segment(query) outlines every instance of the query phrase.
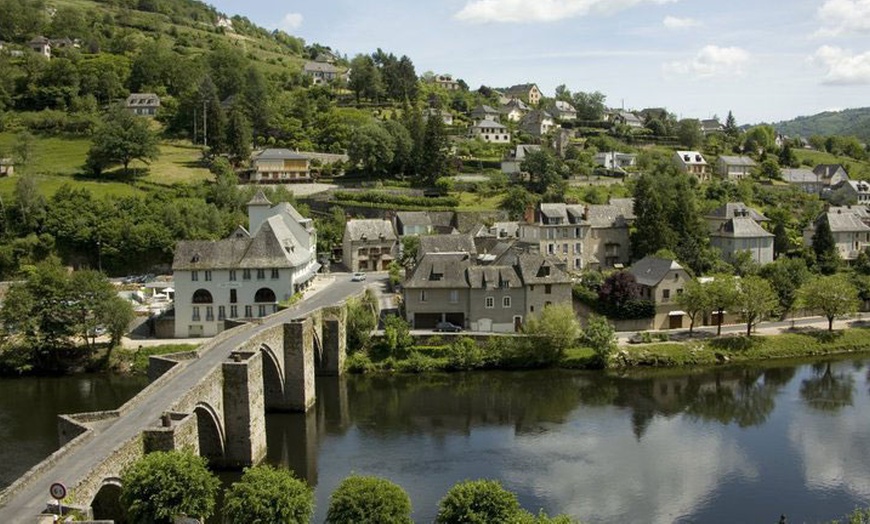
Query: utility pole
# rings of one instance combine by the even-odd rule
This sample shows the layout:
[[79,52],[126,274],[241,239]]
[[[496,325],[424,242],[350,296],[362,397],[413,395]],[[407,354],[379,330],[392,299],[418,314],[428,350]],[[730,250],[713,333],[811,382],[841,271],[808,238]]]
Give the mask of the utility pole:
[[203,144],[206,149],[208,147],[207,138],[207,112],[206,107],[207,101],[203,99]]

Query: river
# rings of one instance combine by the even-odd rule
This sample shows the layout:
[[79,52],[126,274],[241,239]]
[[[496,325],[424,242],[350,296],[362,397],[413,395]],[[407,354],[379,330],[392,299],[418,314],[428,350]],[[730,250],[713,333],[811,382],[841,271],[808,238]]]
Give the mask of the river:
[[[506,372],[318,379],[316,407],[307,414],[270,414],[267,418],[268,462],[287,467],[316,486],[316,523],[324,520],[330,494],[349,473],[380,475],[397,483],[410,492],[416,522],[432,522],[440,498],[456,481],[483,477],[500,479],[527,509],[569,514],[587,523],[611,522],[690,523],[777,522],[783,512],[791,522],[826,522],[860,506],[870,506],[870,358],[696,371],[661,371],[617,377],[593,373],[562,371]],[[113,385],[69,386],[83,394],[54,396],[55,388],[44,384],[26,388],[27,406],[7,396],[8,380],[0,380],[0,459],[34,463],[49,451],[29,445],[35,434],[26,434],[19,428],[32,426],[43,397],[67,410],[72,402],[94,402],[90,396]],[[40,423],[44,440],[54,436],[54,425]],[[11,383],[22,384],[56,379],[23,379]],[[79,377],[60,379],[75,384]],[[81,409],[98,409],[92,403]],[[125,395],[116,390],[117,401]]]

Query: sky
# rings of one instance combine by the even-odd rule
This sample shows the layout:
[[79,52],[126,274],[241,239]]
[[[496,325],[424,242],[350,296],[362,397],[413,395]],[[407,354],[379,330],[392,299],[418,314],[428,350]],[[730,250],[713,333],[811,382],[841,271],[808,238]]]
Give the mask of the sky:
[[870,106],[870,0],[318,0],[206,0],[224,14],[245,16],[263,27],[283,30],[310,43],[319,43],[350,57],[380,49],[411,58],[419,75],[427,71],[463,79],[473,90],[482,85],[499,87],[534,82],[549,97],[560,83],[572,91],[604,92],[608,107],[636,110],[648,107],[665,107],[679,118],[724,118],[731,110],[739,125],[781,121],[830,110]]

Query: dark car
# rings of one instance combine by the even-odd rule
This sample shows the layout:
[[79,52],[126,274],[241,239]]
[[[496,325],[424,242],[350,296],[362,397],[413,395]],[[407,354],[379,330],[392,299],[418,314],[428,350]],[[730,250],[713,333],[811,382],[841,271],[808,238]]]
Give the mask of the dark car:
[[458,332],[462,331],[462,327],[457,325],[450,322],[440,322],[436,324],[435,331],[442,332]]

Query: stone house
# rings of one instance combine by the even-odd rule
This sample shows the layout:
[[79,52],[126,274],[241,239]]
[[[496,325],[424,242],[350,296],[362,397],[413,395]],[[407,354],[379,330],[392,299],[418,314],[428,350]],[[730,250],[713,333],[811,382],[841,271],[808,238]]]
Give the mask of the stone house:
[[501,112],[508,121],[519,122],[531,109],[526,103],[518,99],[511,99],[501,107]]
[[481,105],[474,108],[470,113],[470,117],[475,121],[484,121],[488,120],[493,121],[498,121],[501,114],[497,109],[487,105]]
[[512,86],[502,91],[503,95],[506,99],[518,99],[530,105],[535,106],[539,103],[542,97],[542,93],[536,84],[532,83],[526,83]]
[[797,187],[808,194],[820,194],[824,187],[821,177],[808,168],[783,168],[781,172],[782,179],[786,182]]
[[320,267],[316,262],[316,233],[312,220],[302,216],[287,202],[273,205],[260,190],[248,204],[249,229],[240,226],[226,239],[215,241],[181,241],[177,244],[172,267],[175,290],[175,336],[179,338],[213,336],[223,330],[225,319],[251,319],[267,316],[277,311],[279,302],[286,300],[307,287]]
[[35,52],[39,54],[48,59],[52,58],[52,48],[51,41],[47,38],[43,36],[35,36],[32,40],[28,42],[28,46]]
[[630,254],[629,221],[621,207],[614,205],[609,204],[605,205],[586,205],[586,220],[589,225],[589,230],[583,241],[583,267],[595,268],[605,270],[624,267],[628,262]]
[[342,73],[342,70],[328,62],[316,61],[308,61],[303,67],[303,73],[312,79],[312,85],[321,85],[326,84],[340,77]]
[[764,229],[753,219],[745,216],[728,219],[717,229],[710,233],[710,241],[712,246],[720,250],[724,259],[729,262],[734,261],[736,256],[739,252],[748,252],[756,263],[763,265],[772,262],[774,257],[774,235]]
[[637,129],[644,127],[643,122],[637,115],[632,112],[621,110],[619,110],[612,113],[609,120],[616,124],[624,125],[630,128]]
[[565,101],[559,100],[555,100],[549,109],[549,111],[552,115],[561,120],[575,120],[577,117],[577,112],[573,105]]
[[452,91],[459,90],[461,89],[461,85],[458,81],[454,80],[450,74],[443,74],[441,75],[436,75],[432,77],[431,82],[432,83],[444,89]]
[[624,172],[626,168],[631,168],[636,166],[637,155],[612,151],[596,153],[593,158],[596,165],[601,166],[608,170]]
[[398,246],[397,237],[389,220],[379,219],[354,219],[347,222],[343,238],[343,264],[352,272],[386,271],[390,263],[396,259],[398,252]]
[[433,108],[428,108],[423,115],[425,121],[432,117],[440,118],[445,125],[450,126],[454,125],[454,120],[453,115],[450,111],[446,110]]
[[805,245],[811,246],[813,236],[817,227],[825,220],[828,224],[832,232],[840,258],[848,262],[854,261],[860,253],[870,246],[870,227],[862,219],[859,213],[847,207],[835,207],[822,214],[812,223],[804,229],[803,236]]
[[399,237],[414,235],[450,234],[456,231],[456,218],[455,213],[448,211],[437,212],[415,211],[400,211],[395,214],[394,222],[396,231]]
[[12,158],[0,158],[0,176],[12,176],[14,173],[14,162]]
[[701,153],[697,151],[676,151],[672,157],[676,166],[683,172],[693,175],[701,181],[706,181],[709,177],[708,163]]
[[501,169],[503,173],[510,175],[515,175],[521,173],[521,164],[529,153],[542,150],[540,145],[526,144],[521,144],[514,147],[501,163]]
[[824,187],[829,187],[837,185],[850,179],[847,172],[843,166],[839,164],[819,164],[813,168],[813,171],[819,178]]
[[747,156],[732,156],[722,155],[717,159],[716,166],[716,174],[725,179],[736,181],[750,177],[756,165],[754,160]]
[[653,301],[656,313],[653,322],[653,329],[679,329],[684,327],[685,312],[678,309],[676,302],[676,297],[681,294],[691,277],[682,266],[673,260],[651,256],[647,256],[633,264],[628,270],[635,278],[641,290],[641,299]]
[[257,183],[267,183],[301,181],[310,180],[310,161],[308,157],[288,149],[266,149],[252,155],[252,171],[249,177],[250,182]]
[[541,110],[535,110],[526,114],[520,121],[519,128],[523,131],[535,137],[541,137],[551,131],[556,125],[555,121],[552,116],[548,112]]
[[555,257],[564,263],[568,271],[580,271],[585,268],[584,241],[589,233],[590,225],[588,221],[589,208],[585,205],[558,203],[541,203],[519,228],[519,237],[521,242],[529,246],[532,251],[547,256]]
[[479,138],[484,141],[490,143],[509,143],[511,139],[511,134],[507,127],[494,120],[483,120],[478,122],[469,128],[469,138]]
[[139,116],[146,116],[151,117],[156,116],[161,104],[159,96],[153,93],[131,93],[125,101],[125,108],[130,112]]
[[844,205],[853,205],[857,204],[862,205],[870,204],[870,183],[864,181],[844,180],[831,187],[829,191],[823,193],[823,197],[833,203]]
[[720,123],[718,119],[715,118],[711,119],[704,119],[700,120],[699,124],[700,130],[704,136],[715,133],[720,133],[724,131],[724,126]]

